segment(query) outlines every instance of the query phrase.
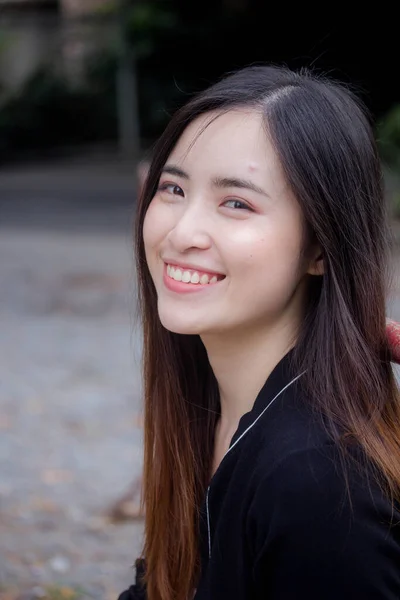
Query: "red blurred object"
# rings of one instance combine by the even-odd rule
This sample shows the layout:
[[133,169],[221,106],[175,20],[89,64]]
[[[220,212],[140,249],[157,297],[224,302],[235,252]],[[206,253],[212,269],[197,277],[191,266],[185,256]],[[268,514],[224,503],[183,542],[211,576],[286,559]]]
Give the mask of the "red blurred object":
[[388,319],[386,328],[387,336],[392,354],[392,359],[394,363],[400,364],[400,323]]

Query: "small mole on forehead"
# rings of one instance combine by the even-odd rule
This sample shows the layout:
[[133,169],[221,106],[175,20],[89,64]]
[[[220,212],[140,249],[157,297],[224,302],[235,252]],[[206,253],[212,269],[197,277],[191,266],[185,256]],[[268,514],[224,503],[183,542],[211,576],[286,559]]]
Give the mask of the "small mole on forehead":
[[250,163],[248,167],[250,172],[253,172],[257,170],[257,168],[258,168],[256,163]]

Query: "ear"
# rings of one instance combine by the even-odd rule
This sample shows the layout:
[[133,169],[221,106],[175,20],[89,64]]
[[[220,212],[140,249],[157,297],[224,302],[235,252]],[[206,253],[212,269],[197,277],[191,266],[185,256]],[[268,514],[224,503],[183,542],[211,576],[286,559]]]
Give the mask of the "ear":
[[306,273],[315,276],[320,276],[324,274],[324,261],[322,252],[320,247],[318,246],[313,253]]

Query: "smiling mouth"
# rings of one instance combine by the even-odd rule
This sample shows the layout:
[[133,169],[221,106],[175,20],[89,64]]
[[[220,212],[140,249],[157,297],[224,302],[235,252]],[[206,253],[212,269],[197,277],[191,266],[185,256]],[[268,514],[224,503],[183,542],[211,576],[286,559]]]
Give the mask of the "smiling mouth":
[[186,269],[171,265],[167,264],[166,273],[167,277],[175,281],[185,283],[191,285],[198,285],[202,286],[216,283],[222,280],[227,276],[220,274],[214,274],[202,272],[190,269]]

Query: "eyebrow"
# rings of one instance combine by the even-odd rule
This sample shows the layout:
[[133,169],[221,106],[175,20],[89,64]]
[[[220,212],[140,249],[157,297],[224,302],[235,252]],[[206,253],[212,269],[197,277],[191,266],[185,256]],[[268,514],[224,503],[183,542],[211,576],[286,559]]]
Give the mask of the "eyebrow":
[[213,178],[213,185],[220,188],[229,188],[233,187],[243,189],[247,189],[269,198],[269,195],[261,188],[252,182],[252,181],[241,178],[219,177]]
[[165,165],[162,170],[163,173],[166,173],[180,177],[184,179],[189,179],[189,175],[184,171],[178,167],[174,165]]
[[[213,186],[220,188],[231,188],[233,187],[241,189],[247,189],[269,198],[269,195],[261,188],[249,180],[241,178],[225,177],[214,177],[212,181]],[[188,174],[180,168],[174,165],[165,165],[162,170],[162,172],[177,176],[187,180],[191,179]]]

